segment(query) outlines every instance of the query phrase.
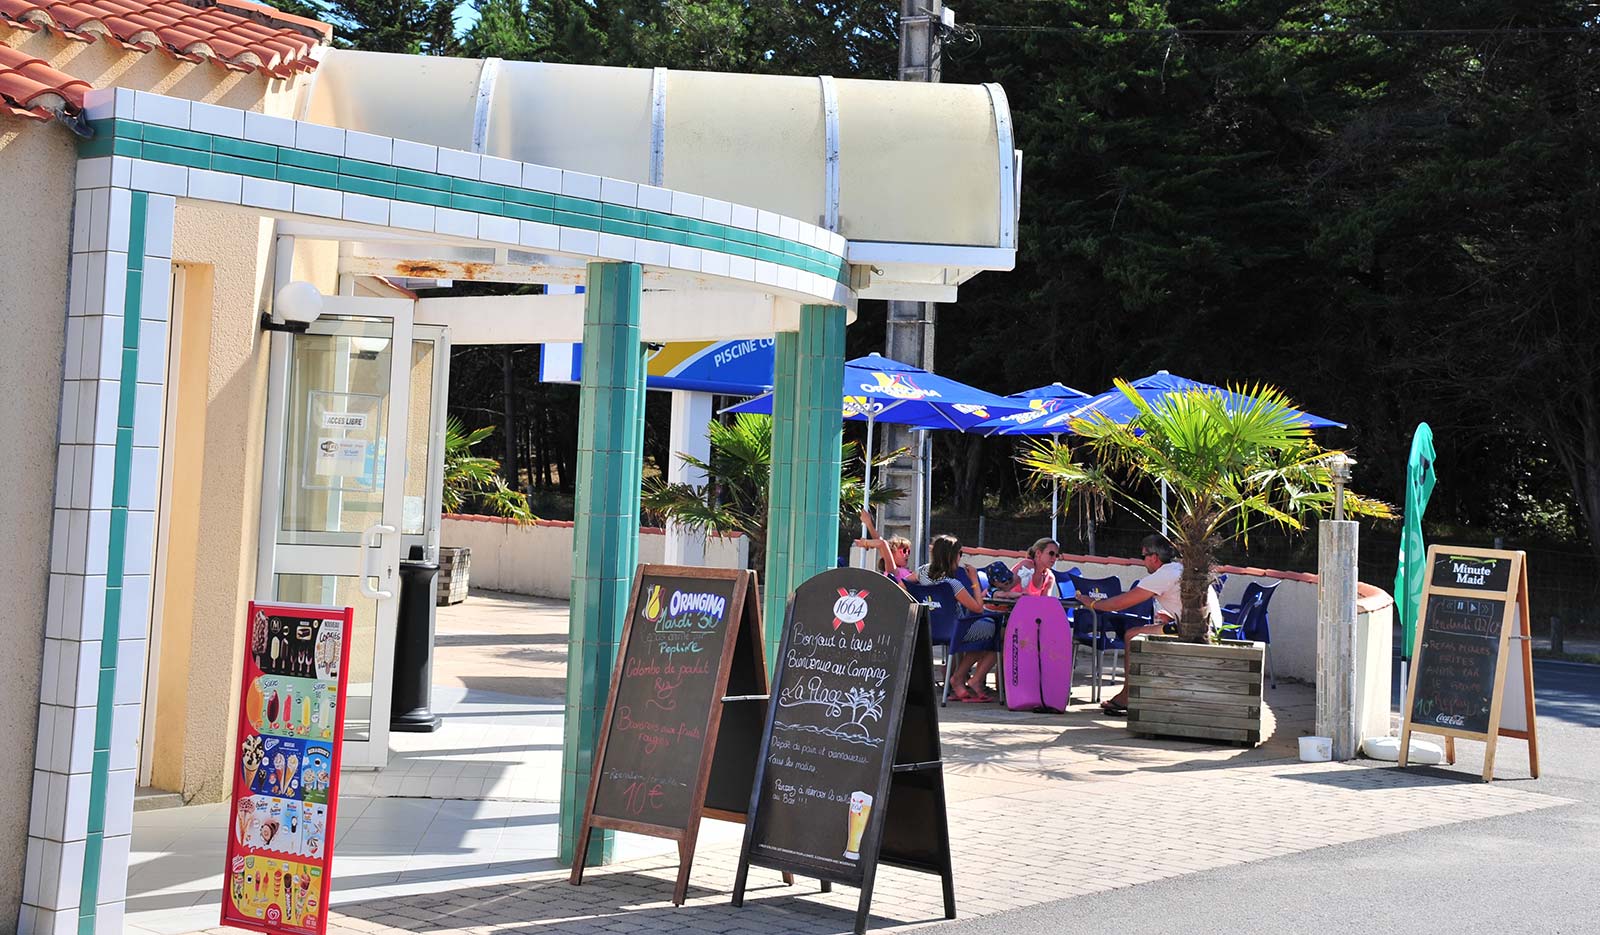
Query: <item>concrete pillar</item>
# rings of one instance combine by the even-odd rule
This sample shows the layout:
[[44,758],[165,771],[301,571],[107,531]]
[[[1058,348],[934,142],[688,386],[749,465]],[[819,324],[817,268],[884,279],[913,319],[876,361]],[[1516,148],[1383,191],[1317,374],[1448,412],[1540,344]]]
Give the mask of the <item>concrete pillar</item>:
[[[641,267],[632,263],[590,263],[586,292],[575,499],[574,558],[571,594],[559,836],[559,859],[570,865],[590,781],[595,752],[638,554],[639,498],[643,458],[644,354],[640,324]],[[614,833],[595,831],[588,853],[591,865],[610,861]]]
[[1316,693],[1316,728],[1318,735],[1332,738],[1333,758],[1337,760],[1353,759],[1360,740],[1357,728],[1357,570],[1358,524],[1353,521],[1325,520],[1320,523]]
[[[713,394],[680,390],[671,392],[671,414],[667,482],[700,485],[707,481],[704,471],[685,463],[678,454],[685,453],[707,463],[710,457],[710,444],[707,429],[713,418]],[[703,531],[695,531],[669,521],[665,544],[665,564],[703,566],[705,561],[705,536]]]
[[765,561],[765,580],[761,582],[767,658],[770,671],[776,660],[790,587],[789,569],[793,520],[791,505],[791,489],[793,476],[796,376],[799,334],[795,332],[780,332],[775,335],[775,352],[772,426],[773,430],[769,494],[769,512]]

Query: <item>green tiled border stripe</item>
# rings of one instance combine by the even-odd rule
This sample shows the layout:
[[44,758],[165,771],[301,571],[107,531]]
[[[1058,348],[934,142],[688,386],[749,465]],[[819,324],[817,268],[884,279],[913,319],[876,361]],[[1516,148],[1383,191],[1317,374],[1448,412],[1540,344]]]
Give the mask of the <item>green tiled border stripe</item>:
[[146,224],[149,208],[149,194],[134,191],[131,195],[127,265],[124,287],[122,365],[119,377],[119,397],[107,561],[106,593],[102,629],[86,841],[79,902],[78,929],[80,935],[92,935],[95,929],[102,858],[114,712],[129,506],[129,490],[137,380],[142,292],[146,247]]
[[629,236],[661,243],[691,246],[766,261],[817,274],[839,282],[848,282],[848,269],[842,258],[812,245],[737,227],[671,214],[405,168],[120,119],[93,121],[94,136],[78,146],[81,157],[124,156],[485,214]]

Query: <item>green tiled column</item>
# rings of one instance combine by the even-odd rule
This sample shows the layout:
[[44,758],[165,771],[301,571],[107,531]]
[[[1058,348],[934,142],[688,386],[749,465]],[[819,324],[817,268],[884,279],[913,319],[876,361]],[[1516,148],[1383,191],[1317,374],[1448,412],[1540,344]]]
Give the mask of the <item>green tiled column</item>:
[[792,492],[794,437],[794,406],[797,390],[795,380],[799,335],[794,332],[777,332],[775,336],[775,353],[772,426],[773,430],[769,492],[768,540],[766,544],[765,579],[761,584],[763,591],[763,613],[769,670],[775,665],[790,588],[789,569],[793,523]]
[[799,332],[776,334],[773,403],[773,436],[766,593],[764,607],[769,665],[775,665],[788,597],[799,583],[835,564],[839,523],[840,449],[842,439],[841,390],[843,381],[845,309],[837,306],[803,306]]
[[[559,859],[570,866],[574,852],[637,558],[644,407],[644,360],[640,324],[641,267],[632,263],[590,263],[586,291],[575,502],[574,559],[571,596],[559,840]],[[613,833],[596,831],[587,854],[591,865],[610,861]]]
[[842,425],[840,393],[843,381],[846,310],[838,306],[803,306],[796,361],[794,420],[794,473],[791,483],[792,526],[788,584],[791,589],[819,572],[836,566],[839,519]]

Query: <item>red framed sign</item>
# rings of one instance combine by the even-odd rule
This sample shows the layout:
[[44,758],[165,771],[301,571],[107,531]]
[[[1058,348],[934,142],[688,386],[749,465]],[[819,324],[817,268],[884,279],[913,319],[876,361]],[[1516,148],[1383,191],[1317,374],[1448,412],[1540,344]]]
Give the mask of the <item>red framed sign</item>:
[[326,929],[344,721],[352,609],[252,602],[248,605],[246,640],[240,698],[221,923],[264,932],[324,935]]

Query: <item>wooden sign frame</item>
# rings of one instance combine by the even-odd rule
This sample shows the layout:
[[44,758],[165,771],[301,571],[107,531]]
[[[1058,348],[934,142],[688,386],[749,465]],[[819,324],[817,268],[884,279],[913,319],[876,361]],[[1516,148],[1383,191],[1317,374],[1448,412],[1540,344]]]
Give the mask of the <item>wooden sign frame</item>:
[[[1409,682],[1405,696],[1398,762],[1402,768],[1408,765],[1411,735],[1416,731],[1444,736],[1447,763],[1455,764],[1455,739],[1479,740],[1486,744],[1482,780],[1492,782],[1498,737],[1508,736],[1527,742],[1531,777],[1539,777],[1539,767],[1532,659],[1532,645],[1526,560],[1526,552],[1453,546],[1435,544],[1428,548],[1425,581],[1420,604]],[[1427,633],[1429,597],[1433,595],[1503,601],[1491,702],[1487,730],[1481,733],[1432,724],[1416,724],[1412,717],[1418,683],[1427,662],[1424,641]],[[1461,556],[1511,562],[1504,588],[1436,586],[1434,579],[1439,557]],[[1508,673],[1507,648],[1514,642],[1520,650],[1511,662],[1520,664],[1526,730],[1501,727]],[[1511,634],[1512,610],[1518,611],[1518,634]]]
[[[639,565],[635,575],[594,760],[569,883],[581,886],[592,831],[597,829],[624,831],[677,841],[680,865],[673,893],[673,905],[684,904],[702,816],[743,823],[746,814],[729,808],[707,807],[706,798],[714,767],[721,764],[739,765],[752,754],[735,749],[738,738],[723,735],[724,703],[766,703],[768,688],[760,607],[754,571],[665,565]],[[725,637],[714,683],[706,730],[690,798],[690,808],[685,828],[681,828],[594,814],[620,688],[639,609],[641,586],[646,577],[734,580]],[[748,657],[754,691],[728,698],[727,688],[736,658]],[[726,750],[718,746],[723,739],[732,741]]]
[[[732,899],[735,907],[742,906],[751,865],[784,871],[786,883],[794,872],[820,879],[824,893],[836,882],[861,889],[853,932],[865,935],[879,862],[941,877],[946,920],[957,918],[942,756],[937,719],[939,699],[934,689],[930,624],[925,604],[912,603],[902,633],[912,634],[901,662],[903,690],[895,692],[885,713],[888,721],[883,762],[873,790],[874,806],[861,840],[857,873],[845,874],[806,861],[789,861],[752,854],[777,705],[768,706]],[[791,595],[786,614],[784,633],[772,686],[781,686],[794,632],[795,598]],[[930,837],[925,823],[907,815],[912,796],[929,799],[937,817]],[[902,753],[910,753],[922,758],[902,762]],[[894,806],[897,795],[902,804],[898,811]],[[891,815],[902,819],[891,824]]]

